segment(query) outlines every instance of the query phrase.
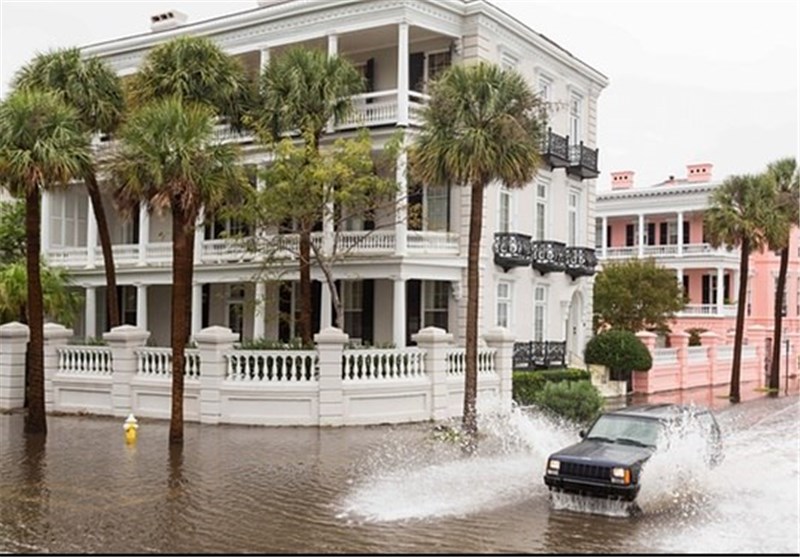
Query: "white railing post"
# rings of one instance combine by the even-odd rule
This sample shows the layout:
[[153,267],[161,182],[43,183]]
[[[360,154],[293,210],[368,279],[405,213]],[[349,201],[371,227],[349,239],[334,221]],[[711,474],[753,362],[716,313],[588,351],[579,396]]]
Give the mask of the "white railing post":
[[29,338],[29,326],[16,322],[11,322],[0,326],[0,410],[10,410],[24,407],[25,397],[25,368],[27,345]]
[[447,377],[447,353],[453,341],[453,335],[440,328],[427,326],[411,337],[425,353],[425,369],[431,380],[432,395],[431,414],[433,420],[443,420],[449,418],[449,393]]
[[111,348],[112,368],[112,384],[111,388],[112,410],[113,415],[117,417],[124,417],[133,412],[134,402],[132,398],[132,392],[131,383],[137,372],[137,362],[136,349],[144,347],[150,335],[149,331],[130,325],[121,325],[103,334],[103,338]]
[[238,335],[232,332],[229,328],[218,326],[212,326],[202,330],[195,335],[195,339],[200,356],[200,422],[208,424],[219,424],[223,413],[221,395],[222,383],[226,375],[227,362],[224,353],[233,349],[234,342],[238,340]]
[[74,334],[72,329],[69,329],[59,324],[50,323],[46,323],[43,330],[44,344],[43,350],[45,401],[45,408],[51,410],[57,410],[57,402],[54,398],[53,381],[53,377],[59,372],[59,357],[58,352],[59,348],[67,345],[68,341]]
[[342,387],[342,364],[344,347],[350,337],[339,329],[331,327],[314,334],[314,340],[316,344],[319,362],[319,425],[336,426],[344,424],[344,399]]
[[495,370],[500,380],[500,385],[499,392],[502,411],[510,411],[512,399],[513,350],[513,346],[515,341],[515,336],[511,331],[503,327],[497,327],[489,330],[484,338],[488,347],[495,349]]
[[409,104],[409,93],[411,84],[409,82],[409,26],[407,22],[403,22],[398,25],[398,47],[397,51],[398,55],[397,66],[398,70],[397,79],[397,126],[408,126]]

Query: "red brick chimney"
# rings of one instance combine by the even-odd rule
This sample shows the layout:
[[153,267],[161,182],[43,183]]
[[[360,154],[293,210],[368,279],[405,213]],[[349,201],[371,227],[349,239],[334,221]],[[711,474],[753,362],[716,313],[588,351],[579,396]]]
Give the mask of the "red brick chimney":
[[687,165],[687,181],[690,183],[699,183],[711,181],[713,164],[709,163],[700,163],[698,164],[691,164]]
[[633,183],[634,171],[627,170],[629,171],[623,171],[611,172],[611,184],[612,190],[616,190],[629,189],[633,187]]

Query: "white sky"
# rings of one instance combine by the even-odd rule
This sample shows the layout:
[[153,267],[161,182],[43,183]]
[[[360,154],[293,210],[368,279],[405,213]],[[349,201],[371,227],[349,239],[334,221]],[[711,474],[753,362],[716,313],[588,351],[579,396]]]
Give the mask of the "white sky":
[[[610,170],[635,170],[635,183],[640,186],[661,182],[669,176],[684,177],[686,163],[713,162],[715,178],[762,171],[767,163],[784,156],[798,156],[800,141],[798,118],[800,111],[800,4],[797,0],[725,1],[663,1],[493,0],[495,4],[609,77],[610,85],[600,95],[598,133],[601,172],[598,187],[608,188]],[[59,47],[82,45],[148,31],[150,15],[174,8],[186,12],[190,22],[255,7],[257,1],[136,1],[0,0],[0,96],[5,96],[12,74],[37,52]]]

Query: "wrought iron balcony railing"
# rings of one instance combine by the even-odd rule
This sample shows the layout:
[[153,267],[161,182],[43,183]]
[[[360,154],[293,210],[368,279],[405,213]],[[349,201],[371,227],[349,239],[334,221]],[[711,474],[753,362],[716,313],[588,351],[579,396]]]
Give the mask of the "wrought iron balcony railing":
[[599,175],[598,164],[598,149],[592,149],[585,146],[582,141],[579,144],[570,146],[569,153],[569,165],[567,168],[567,173],[581,179],[591,179],[595,178]]
[[531,245],[532,259],[531,263],[533,268],[543,274],[550,272],[560,272],[565,270],[565,250],[566,246],[564,243],[555,241],[532,241]]
[[550,165],[551,169],[558,168],[567,167],[570,161],[569,154],[569,150],[568,137],[561,136],[552,132],[549,127],[542,141],[542,146],[541,153],[546,163]]
[[590,248],[572,246],[566,248],[565,255],[566,273],[570,275],[573,279],[584,276],[590,276],[594,274],[597,263],[597,258],[594,249]]
[[518,233],[506,233],[500,232],[495,234],[493,247],[495,264],[499,265],[506,272],[511,268],[521,266],[527,266],[531,264],[531,236]]
[[553,367],[565,367],[566,351],[566,341],[530,341],[528,342],[518,342],[514,343],[513,352],[513,370],[532,370]]

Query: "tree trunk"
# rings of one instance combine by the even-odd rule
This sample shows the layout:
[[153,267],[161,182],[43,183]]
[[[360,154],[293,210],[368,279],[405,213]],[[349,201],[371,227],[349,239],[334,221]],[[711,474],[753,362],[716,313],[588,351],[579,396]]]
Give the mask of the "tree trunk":
[[[86,178],[86,186],[97,225],[98,236],[101,244],[106,280],[106,300],[109,330],[121,324],[119,310],[115,269],[110,234],[100,191],[95,173],[91,171]],[[89,249],[94,249],[94,246],[89,246]]]
[[769,379],[769,396],[776,397],[779,395],[780,383],[780,363],[781,355],[783,306],[785,302],[785,293],[788,269],[789,247],[787,246],[782,249],[780,253],[780,262],[779,273],[776,287],[774,311],[774,328],[773,337],[772,356]]
[[312,341],[311,321],[312,311],[312,299],[310,269],[311,253],[311,234],[308,227],[303,223],[300,235],[300,259],[299,263],[300,279],[300,313],[299,326],[302,341],[304,345],[309,345]]
[[471,187],[471,206],[469,236],[467,284],[467,305],[465,382],[463,416],[462,427],[467,436],[465,450],[470,453],[475,451],[477,443],[477,414],[476,410],[477,388],[477,354],[479,315],[479,297],[480,293],[479,276],[480,244],[482,232],[484,187],[482,183],[473,183]]
[[178,444],[183,442],[183,406],[185,350],[190,331],[191,313],[191,294],[193,267],[194,222],[174,198],[172,201],[173,235],[173,288],[171,304],[172,315],[171,322],[172,368],[172,398],[169,440],[170,444]]
[[28,407],[25,423],[25,432],[29,434],[46,435],[47,429],[45,407],[43,347],[44,346],[43,329],[44,314],[43,309],[43,297],[40,272],[41,226],[39,187],[30,187],[26,193],[26,215],[25,219],[27,248],[26,250],[28,323],[30,334],[27,356],[27,364],[29,379],[26,388]]
[[746,238],[742,243],[741,248],[740,275],[735,334],[733,359],[731,371],[731,382],[730,387],[729,400],[734,403],[740,402],[740,386],[741,364],[741,356],[744,332],[745,310],[747,295],[750,247],[749,241]]

